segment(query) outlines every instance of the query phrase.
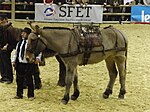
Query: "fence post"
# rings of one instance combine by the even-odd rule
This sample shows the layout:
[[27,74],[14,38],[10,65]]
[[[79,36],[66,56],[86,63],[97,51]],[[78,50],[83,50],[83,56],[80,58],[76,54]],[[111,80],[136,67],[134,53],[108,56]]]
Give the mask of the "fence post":
[[15,20],[15,0],[10,0],[12,1],[11,8],[11,21],[14,22]]

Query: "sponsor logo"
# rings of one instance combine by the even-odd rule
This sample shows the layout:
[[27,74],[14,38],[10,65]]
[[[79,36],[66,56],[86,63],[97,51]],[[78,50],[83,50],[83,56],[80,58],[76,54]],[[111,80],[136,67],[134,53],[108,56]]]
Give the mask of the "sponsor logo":
[[47,16],[51,16],[55,14],[55,8],[51,6],[49,6],[49,7],[45,9],[44,14]]

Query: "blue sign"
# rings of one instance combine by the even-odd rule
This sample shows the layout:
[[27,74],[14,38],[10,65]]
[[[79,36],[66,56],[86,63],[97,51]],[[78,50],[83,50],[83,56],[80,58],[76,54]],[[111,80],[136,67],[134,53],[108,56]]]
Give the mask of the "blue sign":
[[132,6],[131,11],[131,22],[142,22],[149,23],[150,21],[150,6]]

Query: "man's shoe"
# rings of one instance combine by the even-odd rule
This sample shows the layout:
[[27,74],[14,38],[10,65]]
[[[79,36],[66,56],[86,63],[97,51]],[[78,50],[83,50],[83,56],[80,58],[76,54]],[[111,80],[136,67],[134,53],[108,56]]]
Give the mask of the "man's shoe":
[[0,83],[4,83],[5,81],[1,79],[0,78]]
[[11,84],[12,82],[13,81],[9,80],[0,79],[1,84],[2,83]]
[[28,97],[29,100],[32,101],[36,98],[34,97]]
[[7,80],[9,81],[3,81],[7,83],[5,84],[11,84],[13,82],[11,81]]
[[15,96],[14,99],[23,99],[23,97],[17,96]]

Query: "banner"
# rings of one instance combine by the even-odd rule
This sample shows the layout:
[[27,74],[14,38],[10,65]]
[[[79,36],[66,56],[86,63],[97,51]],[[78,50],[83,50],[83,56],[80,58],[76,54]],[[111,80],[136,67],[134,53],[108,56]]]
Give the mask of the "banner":
[[83,7],[79,5],[72,5],[66,4],[59,6],[55,4],[49,5],[50,4],[46,5],[45,5],[41,3],[35,3],[35,21],[52,22],[71,22],[75,23],[82,22],[87,22],[92,23],[90,22],[97,23],[102,23],[103,15],[103,6],[99,5],[88,5],[85,7]]
[[131,22],[137,22],[150,23],[150,6],[132,6],[131,9]]

